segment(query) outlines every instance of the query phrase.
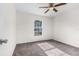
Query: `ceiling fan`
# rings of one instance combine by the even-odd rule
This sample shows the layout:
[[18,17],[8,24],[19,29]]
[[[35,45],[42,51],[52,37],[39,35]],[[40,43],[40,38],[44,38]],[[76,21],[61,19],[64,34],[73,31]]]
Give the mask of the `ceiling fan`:
[[38,7],[41,8],[47,8],[47,10],[43,13],[47,13],[51,8],[54,12],[58,12],[59,11],[55,8],[66,4],[68,3],[61,3],[57,4],[53,3],[49,3],[48,6],[42,7]]

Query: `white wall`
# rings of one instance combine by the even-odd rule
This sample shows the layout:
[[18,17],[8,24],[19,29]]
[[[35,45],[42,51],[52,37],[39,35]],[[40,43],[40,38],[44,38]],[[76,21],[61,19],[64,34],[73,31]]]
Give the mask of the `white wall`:
[[15,40],[16,36],[15,38],[16,34],[15,31],[16,25],[15,27],[16,23],[15,24],[16,17],[15,19],[16,15],[15,12],[15,8],[13,4],[2,4],[4,3],[0,4],[0,39],[8,39],[8,40],[7,44],[4,44],[0,45],[0,56],[8,56],[12,55],[15,48]]
[[66,10],[62,11],[64,12],[58,14],[53,20],[52,18],[52,26],[53,24],[52,29],[53,30],[52,33],[53,37],[52,38],[56,40],[64,43],[69,44],[76,47],[79,47],[79,4],[71,4],[67,6]]
[[[51,22],[50,18],[36,15],[32,14],[27,12],[28,13],[24,12],[26,13],[22,12],[17,12],[16,17],[17,18],[16,23],[16,30],[17,28],[16,33],[17,44],[20,43],[33,42],[33,41],[46,40],[51,39]],[[42,36],[34,36],[34,21],[37,20],[42,20],[43,26],[43,32]]]

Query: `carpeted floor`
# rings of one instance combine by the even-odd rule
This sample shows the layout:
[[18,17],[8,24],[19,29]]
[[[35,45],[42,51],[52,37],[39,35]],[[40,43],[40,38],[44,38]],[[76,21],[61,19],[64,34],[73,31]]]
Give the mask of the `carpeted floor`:
[[17,44],[15,50],[13,54],[13,56],[79,56],[79,48],[74,47],[60,42],[53,40],[44,40],[46,41],[42,41],[29,43]]
[[50,44],[47,42],[42,42],[44,43],[39,43],[38,46],[47,54],[45,55],[52,56],[71,56],[69,55],[63,51]]

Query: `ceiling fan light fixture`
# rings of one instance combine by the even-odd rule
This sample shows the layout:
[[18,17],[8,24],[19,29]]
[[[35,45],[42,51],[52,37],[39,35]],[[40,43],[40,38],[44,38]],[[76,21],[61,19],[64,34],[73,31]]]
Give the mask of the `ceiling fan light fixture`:
[[53,10],[55,8],[51,7],[50,6],[49,10]]

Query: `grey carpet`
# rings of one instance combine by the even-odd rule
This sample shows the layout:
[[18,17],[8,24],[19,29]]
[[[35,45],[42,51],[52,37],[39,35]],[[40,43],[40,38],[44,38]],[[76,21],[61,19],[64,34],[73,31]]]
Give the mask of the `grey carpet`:
[[41,43],[46,42],[52,45],[53,46],[54,46],[64,52],[72,56],[79,56],[79,48],[74,47],[60,42],[53,40],[44,40],[46,41],[42,41],[29,43],[17,44],[15,50],[13,54],[13,56],[47,56],[45,53],[37,44]]

